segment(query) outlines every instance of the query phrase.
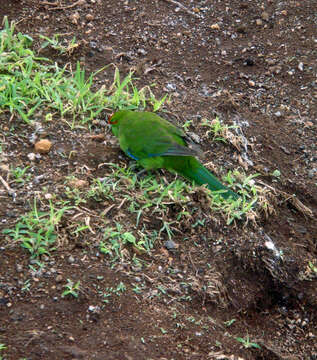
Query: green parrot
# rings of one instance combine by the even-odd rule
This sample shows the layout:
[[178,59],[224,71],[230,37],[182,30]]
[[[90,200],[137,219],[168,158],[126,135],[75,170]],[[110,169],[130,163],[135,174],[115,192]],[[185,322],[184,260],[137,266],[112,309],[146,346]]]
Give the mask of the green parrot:
[[230,197],[234,199],[238,199],[239,195],[227,188],[196,159],[198,152],[188,146],[189,141],[182,129],[178,128],[168,121],[151,112],[140,112],[128,110],[116,111],[107,121],[111,124],[113,133],[119,140],[120,146],[127,156],[135,160],[147,170],[163,168],[174,171],[178,173],[200,185],[207,184],[210,190],[215,191],[221,190],[220,195],[226,199]]

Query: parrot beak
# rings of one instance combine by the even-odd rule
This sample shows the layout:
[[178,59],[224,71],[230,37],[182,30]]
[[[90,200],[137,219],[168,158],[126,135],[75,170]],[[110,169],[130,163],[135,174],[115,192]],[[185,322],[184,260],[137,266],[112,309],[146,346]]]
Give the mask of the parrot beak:
[[111,119],[113,115],[114,114],[112,114],[108,116],[107,123],[111,125]]
[[113,125],[117,124],[118,122],[118,120],[114,121],[111,121],[111,120],[115,114],[114,112],[113,114],[111,114],[108,118],[108,124]]

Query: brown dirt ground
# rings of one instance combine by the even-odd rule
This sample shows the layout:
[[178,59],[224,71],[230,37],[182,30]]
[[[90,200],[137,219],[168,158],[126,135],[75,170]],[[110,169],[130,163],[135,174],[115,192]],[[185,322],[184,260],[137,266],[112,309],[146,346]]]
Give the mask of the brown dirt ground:
[[[308,262],[316,264],[317,244],[316,137],[317,115],[316,48],[316,9],[313,1],[238,0],[218,1],[180,1],[191,13],[166,0],[140,1],[84,0],[71,7],[76,1],[53,1],[14,0],[1,2],[0,22],[4,15],[17,22],[18,31],[29,34],[39,43],[39,34],[50,37],[60,32],[66,40],[76,36],[81,46],[69,57],[61,57],[53,53],[44,53],[61,63],[81,61],[90,72],[110,63],[116,64],[124,75],[133,67],[139,79],[138,86],[155,83],[156,94],[162,95],[167,91],[172,95],[167,109],[179,123],[192,119],[190,130],[203,135],[198,121],[203,117],[212,118],[216,114],[231,125],[233,120],[239,123],[252,146],[248,150],[248,171],[261,173],[260,180],[287,194],[295,194],[300,202],[311,209],[313,217],[309,216],[279,193],[275,207],[276,213],[267,219],[259,219],[256,225],[229,227],[215,218],[207,218],[203,227],[192,228],[187,222],[177,224],[174,241],[180,245],[176,251],[168,253],[163,246],[165,239],[163,234],[150,259],[143,257],[151,266],[140,268],[127,261],[112,269],[108,260],[92,244],[99,239],[98,222],[93,220],[108,204],[87,204],[80,214],[83,218],[90,217],[96,231],[86,233],[84,237],[71,237],[65,229],[65,242],[47,261],[47,265],[40,274],[30,271],[28,254],[17,246],[9,247],[1,239],[0,280],[0,343],[6,344],[4,359],[265,359],[317,359],[316,275],[309,273]],[[54,150],[34,167],[34,176],[45,174],[45,185],[50,192],[62,192],[66,176],[73,174],[89,180],[103,175],[103,169],[97,169],[98,164],[108,162],[128,162],[117,149],[91,140],[88,130],[69,131],[66,126],[55,124],[45,129],[56,146]],[[7,123],[2,118],[1,133],[6,145],[7,162],[25,166],[30,162],[26,155],[31,149],[25,139],[32,130],[12,119],[17,133],[5,136]],[[0,199],[1,230],[15,223],[18,216],[26,212],[28,199],[41,189],[35,184],[28,189],[21,189],[16,203],[2,191]],[[227,169],[247,164],[236,149],[203,140],[206,160]],[[83,290],[78,298],[60,298],[67,278],[81,281]],[[126,211],[125,205],[108,212],[109,220],[135,221]],[[121,294],[112,294],[107,304],[100,294],[110,288],[116,288],[122,281],[127,289]],[[248,336],[262,348],[245,348],[234,338]],[[283,254],[282,259],[276,257],[264,244],[270,238]],[[99,75],[100,84],[110,85],[113,75],[110,70]],[[193,196],[193,204],[204,217],[204,210],[198,191]],[[60,156],[61,149],[66,153],[76,149],[77,154],[70,162]],[[276,168],[281,171],[281,180],[277,182],[270,175]],[[155,221],[144,218],[154,230],[161,228]],[[170,218],[176,217],[177,207],[170,205]],[[28,279],[30,284],[29,291],[22,290]],[[227,327],[224,322],[233,319],[237,321]],[[144,289],[140,293],[133,291],[136,285]],[[74,14],[78,14],[77,24],[71,22]],[[84,164],[92,170],[83,174]],[[96,126],[95,132],[104,131]]]

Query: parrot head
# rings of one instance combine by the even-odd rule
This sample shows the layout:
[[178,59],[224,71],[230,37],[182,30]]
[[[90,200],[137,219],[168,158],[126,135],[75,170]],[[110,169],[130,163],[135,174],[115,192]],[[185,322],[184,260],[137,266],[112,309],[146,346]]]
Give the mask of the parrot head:
[[109,116],[108,120],[108,124],[113,125],[118,125],[120,121],[128,116],[131,111],[129,110],[120,110],[116,112]]
[[114,113],[108,117],[108,124],[110,124],[113,132],[115,136],[118,136],[120,121],[125,119],[125,116],[130,112],[127,110],[121,110]]
[[108,118],[107,122],[109,123],[107,124],[114,125],[118,124],[118,120],[116,116],[115,117],[116,113],[111,114]]

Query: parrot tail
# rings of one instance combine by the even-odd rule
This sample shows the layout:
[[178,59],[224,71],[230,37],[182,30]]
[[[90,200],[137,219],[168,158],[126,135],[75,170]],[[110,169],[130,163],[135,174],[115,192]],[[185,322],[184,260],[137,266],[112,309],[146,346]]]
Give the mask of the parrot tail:
[[207,184],[209,189],[212,191],[224,190],[226,191],[219,193],[223,198],[227,199],[231,197],[232,199],[237,200],[240,196],[225,186],[197,160],[195,158],[196,166],[192,166],[181,169],[177,169],[181,174],[187,178],[195,181],[199,185]]

